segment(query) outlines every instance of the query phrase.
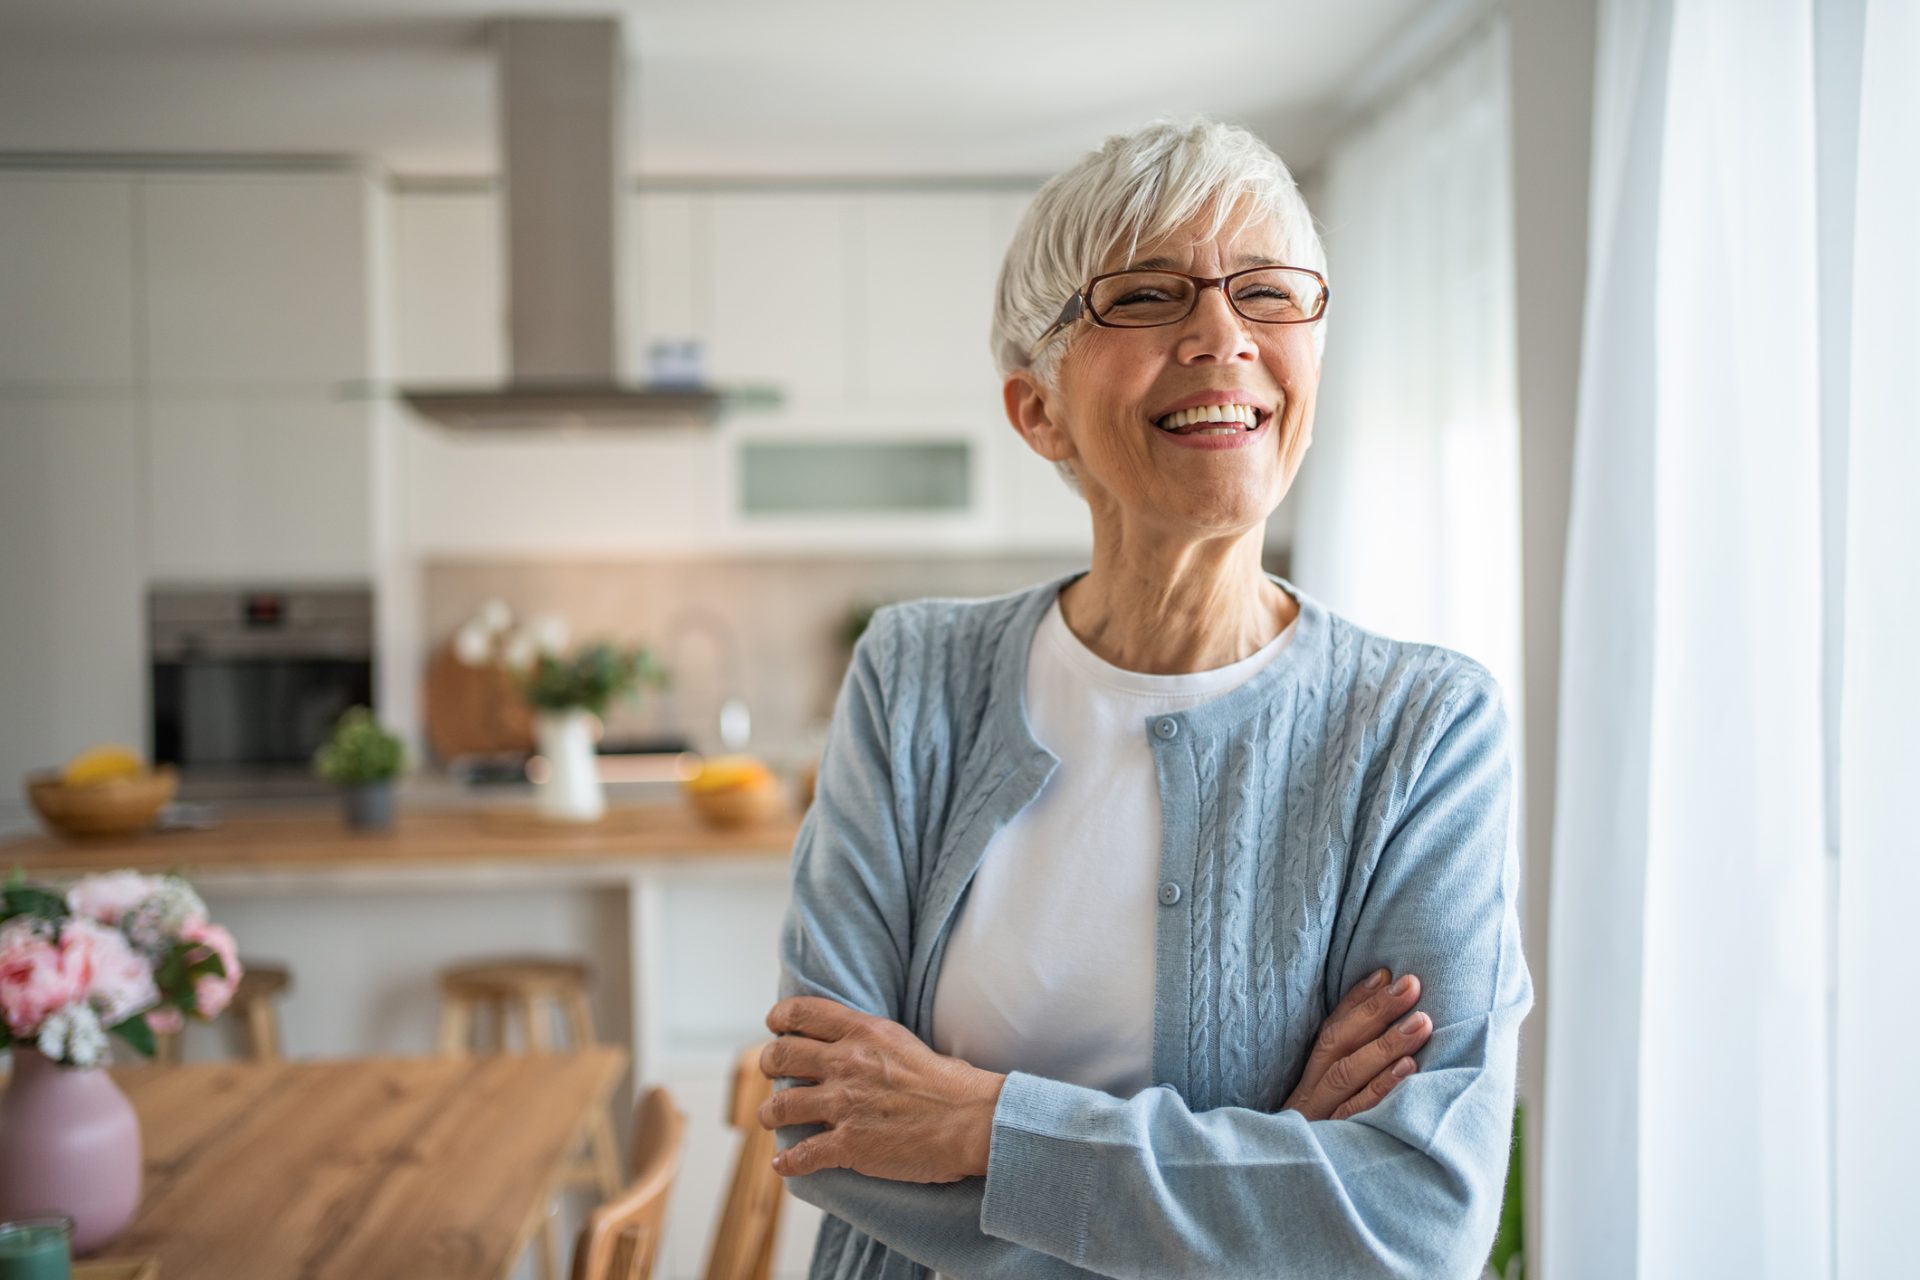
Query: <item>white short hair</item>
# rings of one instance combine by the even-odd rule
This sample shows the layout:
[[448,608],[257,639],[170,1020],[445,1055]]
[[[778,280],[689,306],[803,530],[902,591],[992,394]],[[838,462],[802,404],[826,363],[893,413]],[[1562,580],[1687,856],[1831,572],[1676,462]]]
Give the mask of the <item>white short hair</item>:
[[[1076,326],[1054,340],[1028,365],[1031,346],[1052,325],[1065,301],[1112,258],[1131,259],[1141,244],[1158,241],[1205,212],[1211,217],[1205,235],[1219,235],[1238,209],[1272,218],[1286,263],[1325,272],[1325,251],[1311,215],[1287,166],[1273,150],[1246,129],[1199,116],[1187,122],[1156,121],[1130,134],[1113,136],[1041,187],[1019,223],[999,274],[991,333],[991,349],[1001,378],[1028,368],[1044,387],[1053,388],[1062,358],[1084,326]],[[1325,320],[1313,324],[1315,358],[1324,350]],[[1068,463],[1057,464],[1070,486],[1080,491]]]

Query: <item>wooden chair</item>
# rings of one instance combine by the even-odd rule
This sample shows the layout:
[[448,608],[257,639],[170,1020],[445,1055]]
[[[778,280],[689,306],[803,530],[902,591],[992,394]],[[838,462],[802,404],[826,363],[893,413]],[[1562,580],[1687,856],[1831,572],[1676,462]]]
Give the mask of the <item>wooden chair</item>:
[[[291,987],[290,971],[283,966],[243,961],[241,978],[225,1016],[242,1020],[246,1029],[249,1059],[256,1061],[279,1061],[282,1055],[279,1028],[275,1002]],[[180,1061],[179,1032],[156,1035],[154,1062],[174,1066]]]
[[583,1226],[576,1242],[571,1271],[571,1280],[649,1280],[657,1257],[668,1200],[683,1157],[687,1119],[664,1088],[650,1088],[636,1107],[633,1134],[633,1176],[625,1191],[594,1209]]
[[761,1127],[756,1114],[761,1103],[772,1094],[772,1082],[759,1070],[759,1057],[767,1042],[758,1043],[741,1053],[735,1062],[725,1121],[742,1134],[728,1192],[714,1236],[704,1280],[770,1280],[775,1239],[785,1191],[784,1181],[770,1163],[775,1152],[775,1132]]
[[[598,1043],[587,995],[589,972],[586,965],[573,960],[508,956],[441,970],[437,980],[442,1000],[439,1048],[447,1056],[464,1056],[475,1048],[478,1010],[490,1009],[493,1038],[482,1050],[507,1052],[510,1013],[520,1021],[522,1050],[535,1053],[554,1052],[553,1016],[556,1011],[563,1017],[571,1047],[582,1048]],[[610,1110],[603,1108],[593,1120],[587,1145],[565,1174],[564,1185],[585,1185],[607,1201],[619,1196],[622,1188],[617,1140]],[[551,1280],[556,1247],[551,1217],[543,1223],[537,1244],[539,1277]]]

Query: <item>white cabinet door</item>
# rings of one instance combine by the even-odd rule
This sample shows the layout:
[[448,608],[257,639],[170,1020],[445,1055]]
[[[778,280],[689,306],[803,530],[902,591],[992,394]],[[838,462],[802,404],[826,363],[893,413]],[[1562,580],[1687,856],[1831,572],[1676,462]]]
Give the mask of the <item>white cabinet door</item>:
[[701,429],[589,432],[541,431],[451,432],[409,418],[396,429],[406,480],[404,527],[408,544],[421,555],[641,555],[712,552],[724,509],[720,473],[722,455],[710,431]]
[[629,240],[624,262],[624,283],[620,302],[624,318],[622,371],[634,381],[650,381],[649,347],[655,339],[711,341],[712,313],[711,200],[704,192],[644,192],[631,198],[627,209]]
[[[997,540],[1011,550],[1057,552],[1063,551],[1090,554],[1092,542],[1090,513],[1085,502],[1057,475],[1054,464],[1036,455],[1006,420],[1003,411],[996,420],[990,456]],[[995,193],[990,202],[990,234],[996,263],[1003,259],[1022,215],[1032,200],[1032,192]]]
[[365,178],[352,174],[248,175],[152,177],[142,180],[141,199],[145,270],[145,333],[151,381],[156,392],[234,386],[321,386],[367,378],[370,370],[369,305],[371,186]]
[[1005,420],[993,435],[987,455],[994,495],[995,536],[998,544],[1010,550],[1044,552],[1070,552],[1090,554],[1092,543],[1091,513],[1085,501],[1072,491],[1058,474],[1054,464],[1035,453]]
[[149,517],[153,574],[161,579],[332,578],[366,579],[372,569],[372,411],[367,405],[262,397],[251,399],[166,400],[151,406]]
[[422,191],[395,193],[388,202],[391,233],[393,376],[401,386],[493,384],[505,377],[506,359],[502,245],[498,195],[490,191]]
[[909,412],[933,402],[954,405],[975,414],[999,414],[998,380],[990,357],[988,340],[999,261],[992,238],[996,196],[990,193],[914,193],[859,196],[860,234],[856,277],[861,293],[860,391],[867,402]]
[[95,175],[46,175],[0,174],[0,384],[50,389],[77,386],[129,389],[135,377],[133,266],[134,223],[133,180]]
[[766,384],[782,392],[791,406],[844,404],[849,399],[852,324],[849,312],[857,296],[849,282],[849,246],[854,212],[850,197],[837,194],[724,192],[711,195],[712,319],[711,378],[721,385]]
[[145,749],[147,717],[140,510],[141,484],[138,404],[131,399],[68,401],[18,399],[0,402],[0,618],[0,777],[12,781],[31,769],[58,765],[89,744],[112,740]]

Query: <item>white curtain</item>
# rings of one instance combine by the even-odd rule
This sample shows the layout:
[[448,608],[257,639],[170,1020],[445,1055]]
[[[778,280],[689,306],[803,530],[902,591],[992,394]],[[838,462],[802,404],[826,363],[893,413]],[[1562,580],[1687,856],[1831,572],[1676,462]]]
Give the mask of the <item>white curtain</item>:
[[1844,631],[1837,743],[1839,813],[1836,1088],[1836,1274],[1844,1280],[1920,1272],[1913,1235],[1920,1198],[1920,1025],[1909,976],[1920,899],[1920,841],[1910,799],[1920,765],[1920,664],[1920,521],[1911,492],[1920,481],[1920,414],[1914,407],[1914,368],[1920,357],[1920,83],[1920,5],[1910,0],[1871,0],[1866,7],[1859,81],[1857,183],[1853,189],[1851,307],[1847,355],[1848,395],[1843,604],[1837,604]]
[[1513,364],[1512,249],[1505,23],[1492,20],[1434,69],[1342,137],[1329,156],[1317,209],[1328,248],[1332,304],[1314,440],[1296,484],[1292,573],[1299,585],[1354,621],[1398,638],[1442,644],[1478,658],[1503,682],[1516,725],[1520,718],[1519,471]]
[[[1920,755],[1909,743],[1919,707],[1910,657],[1920,639],[1913,518],[1900,513],[1900,493],[1920,472],[1913,414],[1896,409],[1895,362],[1920,351],[1914,313],[1920,199],[1910,140],[1917,128],[1914,13],[1906,0],[1868,5],[1867,57],[1817,87],[1813,0],[1602,0],[1598,56],[1587,308],[1566,570],[1550,945],[1542,1269],[1547,1280],[1732,1276],[1791,1280],[1912,1274],[1911,1246],[1892,1252],[1913,1187],[1916,1029],[1896,993],[1895,917],[1920,899],[1911,836],[1901,841],[1893,799]],[[1859,114],[1858,201],[1819,199],[1820,183],[1855,174],[1819,154],[1835,135],[1816,116],[1839,101]],[[1850,326],[1832,324],[1819,264],[1837,260],[1819,219],[1842,216],[1852,245]],[[1841,932],[1834,939],[1828,872],[1837,855]],[[1848,396],[1821,386],[1822,369],[1849,377]]]

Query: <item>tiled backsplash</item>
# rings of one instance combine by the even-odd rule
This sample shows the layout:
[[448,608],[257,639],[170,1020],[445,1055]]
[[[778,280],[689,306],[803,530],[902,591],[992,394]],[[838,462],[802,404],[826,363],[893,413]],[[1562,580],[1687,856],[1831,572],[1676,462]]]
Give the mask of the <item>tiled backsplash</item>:
[[[719,750],[718,709],[729,694],[743,698],[753,718],[750,750],[782,768],[796,766],[816,750],[849,656],[841,636],[853,607],[930,596],[988,596],[1019,588],[1085,566],[1082,557],[1024,555],[962,558],[829,558],[637,560],[429,561],[425,574],[426,638],[437,648],[489,598],[503,599],[518,617],[551,612],[567,618],[575,643],[602,637],[647,645],[676,678],[671,716],[699,750]],[[668,706],[650,691],[607,715],[608,737],[629,736],[667,728]]]

